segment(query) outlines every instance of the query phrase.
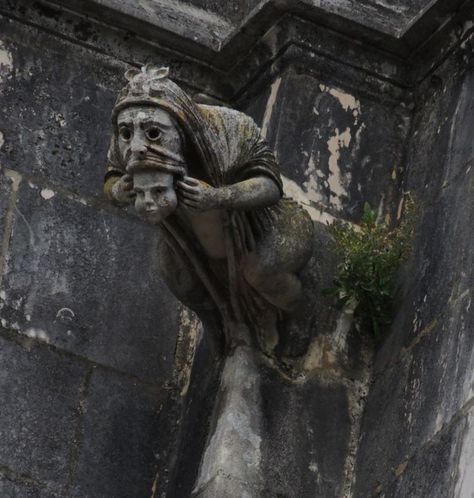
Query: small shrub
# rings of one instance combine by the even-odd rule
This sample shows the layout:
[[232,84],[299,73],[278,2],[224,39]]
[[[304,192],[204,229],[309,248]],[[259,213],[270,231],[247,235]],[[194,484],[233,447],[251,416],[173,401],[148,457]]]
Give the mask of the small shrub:
[[335,240],[340,259],[333,287],[325,290],[325,294],[336,296],[338,309],[348,307],[354,309],[355,324],[359,330],[366,330],[377,338],[381,337],[383,331],[392,322],[396,272],[407,258],[410,252],[414,223],[413,217],[414,207],[411,197],[407,195],[404,201],[404,214],[402,223],[397,228],[392,228],[384,222],[377,222],[377,214],[365,203],[362,221],[359,228],[337,221],[328,226]]

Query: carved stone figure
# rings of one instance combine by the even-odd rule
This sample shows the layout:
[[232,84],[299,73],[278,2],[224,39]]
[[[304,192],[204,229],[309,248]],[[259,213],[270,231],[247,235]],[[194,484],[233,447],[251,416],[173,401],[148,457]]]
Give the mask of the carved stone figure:
[[137,213],[149,223],[159,226],[163,233],[160,255],[161,272],[166,283],[179,300],[196,311],[217,309],[221,314],[227,348],[240,343],[257,345],[269,353],[279,340],[273,333],[287,314],[296,312],[302,300],[302,287],[298,274],[311,256],[313,227],[310,217],[296,202],[284,196],[278,165],[273,153],[260,135],[260,131],[251,118],[238,111],[223,107],[198,104],[168,77],[168,70],[147,65],[140,70],[131,70],[126,73],[128,84],[120,93],[113,110],[113,134],[109,151],[104,189],[111,200],[120,205],[134,203]]

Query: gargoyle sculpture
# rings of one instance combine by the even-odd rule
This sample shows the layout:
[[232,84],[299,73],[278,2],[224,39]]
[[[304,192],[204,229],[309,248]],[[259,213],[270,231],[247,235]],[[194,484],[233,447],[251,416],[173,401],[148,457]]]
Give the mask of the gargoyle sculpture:
[[241,112],[224,107],[198,104],[168,77],[168,69],[148,65],[140,69],[126,72],[127,84],[120,93],[112,112],[113,134],[109,151],[104,189],[111,200],[119,205],[134,204],[137,213],[147,222],[158,226],[163,234],[160,250],[160,265],[163,278],[178,299],[196,312],[215,309],[221,316],[226,347],[231,349],[240,343],[259,347],[270,355],[278,340],[274,333],[284,316],[296,312],[303,298],[302,287],[298,274],[308,261],[312,253],[313,227],[310,217],[302,207],[284,195],[278,164],[273,153],[261,136],[259,129],[252,119]]

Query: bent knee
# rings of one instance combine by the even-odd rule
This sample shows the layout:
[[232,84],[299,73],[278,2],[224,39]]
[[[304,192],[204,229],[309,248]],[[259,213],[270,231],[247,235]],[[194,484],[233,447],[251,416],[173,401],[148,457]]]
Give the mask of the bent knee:
[[276,273],[276,268],[272,265],[266,264],[258,259],[255,255],[251,255],[246,261],[243,267],[243,274],[245,279],[248,283],[254,287],[259,288],[268,283],[272,276]]

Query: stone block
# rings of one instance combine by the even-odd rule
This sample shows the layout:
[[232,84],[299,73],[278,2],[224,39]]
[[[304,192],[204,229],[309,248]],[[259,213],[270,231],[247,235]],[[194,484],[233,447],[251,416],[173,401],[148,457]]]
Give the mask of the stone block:
[[121,370],[151,383],[164,383],[171,372],[176,336],[179,324],[177,303],[159,277],[159,264],[157,250],[159,239],[157,229],[146,225],[131,217],[114,215],[106,211],[100,211],[47,189],[23,181],[18,196],[9,255],[4,280],[3,308],[0,313],[4,325],[99,363]]
[[474,126],[471,97],[474,85],[474,70],[463,74],[465,70],[457,58],[448,58],[431,79],[431,85],[425,85],[420,91],[420,103],[413,119],[413,134],[408,152],[407,190],[413,193],[419,206],[433,201],[443,188],[464,171],[466,164],[474,157],[474,148],[471,138],[471,133]]
[[366,498],[372,496],[380,484],[385,484],[393,478],[394,469],[401,463],[407,459],[407,453],[416,450],[406,443],[406,433],[408,429],[408,423],[404,407],[407,396],[410,361],[404,361],[395,368],[387,371],[381,377],[376,379],[369,392],[369,397],[363,416],[360,444],[357,456],[357,463],[356,472],[357,478],[354,496],[358,498]]
[[0,495],[3,498],[61,498],[64,496],[59,491],[58,493],[48,490],[44,485],[38,484],[18,482],[14,480],[10,480],[0,474]]
[[403,282],[399,297],[400,306],[397,313],[389,336],[377,356],[376,370],[381,371],[405,348],[419,336],[445,317],[452,316],[452,304],[462,296],[470,295],[470,289],[474,276],[474,253],[471,220],[474,215],[474,171],[469,165],[465,165],[464,169],[460,170],[456,178],[444,189],[433,206],[421,207],[417,225],[417,234],[413,243],[413,254],[402,275]]
[[[31,349],[27,350],[15,343],[0,338],[0,357],[1,361],[0,388],[2,402],[0,408],[0,466],[5,466],[14,472],[40,482],[57,491],[65,484],[69,476],[69,459],[78,420],[80,397],[86,374],[86,366],[53,353],[43,346],[37,347],[31,345]],[[1,483],[7,490],[9,484]]]
[[78,458],[70,498],[141,498],[151,496],[154,481],[157,473],[162,471],[167,462],[158,462],[157,456],[162,451],[160,435],[159,413],[163,398],[162,392],[152,390],[137,382],[132,381],[114,373],[96,369],[92,375],[87,397],[83,409],[85,414],[82,429],[82,439],[78,452]]
[[371,389],[363,421],[361,442],[358,457],[358,476],[356,497],[369,497],[379,484],[386,485],[398,467],[418,450],[428,444],[436,434],[445,429],[465,406],[472,401],[474,376],[474,338],[472,334],[474,319],[470,310],[470,297],[466,295],[452,304],[437,325],[399,362],[377,377]]
[[265,480],[266,496],[281,496],[286,498],[327,497],[339,496],[342,490],[345,464],[348,452],[351,422],[346,388],[342,385],[330,382],[326,383],[314,377],[301,383],[292,383],[273,370],[269,368],[261,372],[263,376],[261,390],[263,416],[262,439],[262,463]]
[[360,220],[364,203],[369,202],[372,207],[393,214],[393,205],[397,204],[398,189],[403,159],[403,142],[408,130],[408,114],[400,107],[383,105],[360,94],[356,91],[323,84],[313,76],[288,72],[279,88],[278,103],[273,110],[280,120],[275,128],[276,136],[268,138],[273,141],[283,174],[297,185],[309,204],[317,208],[323,207],[333,213],[356,222]]
[[393,498],[445,498],[452,495],[452,490],[458,467],[458,449],[462,442],[466,421],[462,419],[427,445],[419,449],[413,458],[406,462],[402,462],[396,470],[396,478],[386,488],[382,488],[381,492],[377,494],[378,497]]
[[459,455],[457,469],[457,473],[455,481],[455,488],[453,496],[460,498],[469,498],[472,494],[474,490],[474,411],[472,407],[466,416],[466,428],[462,438],[462,444],[458,445],[459,451]]
[[[116,94],[123,82],[123,74],[128,66],[97,53],[67,42],[43,32],[0,18],[2,59],[9,63],[3,64],[0,87],[2,92],[2,105],[0,109],[0,129],[4,138],[4,144],[0,151],[0,161],[4,167],[43,177],[53,183],[60,184],[75,191],[81,191],[91,195],[101,196],[106,156],[111,130],[110,115]],[[42,48],[40,57],[37,46]]]
[[210,427],[212,427],[212,416],[215,405],[222,367],[222,359],[217,352],[219,348],[215,341],[216,336],[221,332],[221,326],[218,319],[212,316],[207,316],[201,313],[204,329],[197,343],[189,384],[185,397],[181,401],[179,420],[177,420],[177,435],[173,450],[174,456],[168,460],[176,462],[173,471],[170,475],[166,498],[180,498],[186,496],[190,496],[195,486],[201,461],[208,441]]
[[0,233],[3,239],[4,229],[4,224],[11,192],[11,183],[9,179],[0,171]]

